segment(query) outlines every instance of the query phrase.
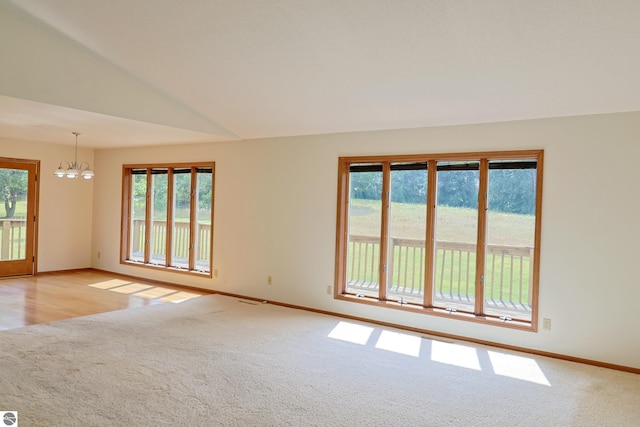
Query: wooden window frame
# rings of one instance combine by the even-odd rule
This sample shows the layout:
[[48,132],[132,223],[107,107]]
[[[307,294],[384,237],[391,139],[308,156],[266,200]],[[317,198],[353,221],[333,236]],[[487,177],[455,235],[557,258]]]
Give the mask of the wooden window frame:
[[[121,264],[158,270],[162,270],[213,278],[213,225],[215,190],[215,162],[197,162],[193,163],[125,164],[122,171],[122,201],[120,260]],[[172,265],[173,220],[174,216],[173,202],[174,196],[174,169],[190,169],[191,188],[190,197],[190,215],[188,261],[188,268],[180,268]],[[203,271],[196,268],[195,249],[195,240],[198,212],[195,208],[198,195],[196,190],[198,181],[197,174],[198,170],[203,168],[211,170],[212,175],[210,232],[209,239],[209,271]],[[152,173],[153,169],[167,169],[167,206],[165,238],[165,264],[150,263],[151,251],[151,228],[148,223],[153,219],[152,210]],[[133,171],[146,169],[147,189],[146,193],[144,251],[143,262],[129,259],[131,244],[131,232],[130,234],[133,195],[132,190],[132,179]]]
[[[538,330],[538,308],[542,199],[544,150],[516,150],[514,151],[502,151],[413,155],[367,156],[339,157],[338,162],[337,219],[334,298],[347,301],[462,320],[535,332]],[[531,321],[512,319],[484,313],[484,284],[483,280],[486,250],[486,215],[487,201],[485,196],[488,190],[488,162],[498,160],[524,160],[536,159],[536,195],[533,259],[531,270]],[[476,248],[476,264],[475,303],[473,312],[450,311],[434,306],[433,297],[435,242],[435,221],[437,178],[437,163],[445,161],[469,161],[480,162],[480,171],[478,197],[478,226]],[[427,166],[426,227],[424,279],[424,303],[418,304],[386,300],[386,272],[382,271],[387,261],[388,253],[386,249],[389,214],[388,199],[390,186],[390,164],[407,162],[426,162]],[[347,259],[349,216],[350,165],[368,163],[383,164],[381,226],[379,282],[379,294],[377,298],[347,292]]]

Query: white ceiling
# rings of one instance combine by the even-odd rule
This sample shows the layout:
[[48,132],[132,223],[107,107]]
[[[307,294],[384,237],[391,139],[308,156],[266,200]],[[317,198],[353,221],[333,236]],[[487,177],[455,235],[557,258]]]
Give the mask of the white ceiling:
[[[20,94],[29,92],[27,77],[23,87],[0,94],[0,133],[11,138],[72,143],[71,129],[87,134],[87,144],[99,148],[134,145],[208,141],[461,124],[640,110],[640,0],[347,0],[333,1],[311,0],[0,0],[16,18],[25,17],[46,31],[63,33],[65,43],[80,45],[87,55],[97,56],[122,73],[202,121],[195,127],[195,119],[169,123],[170,113],[140,118],[134,109],[120,113],[102,95],[77,105],[47,93],[40,99]],[[39,46],[19,43],[20,49],[29,50]],[[109,90],[115,93],[120,89],[114,84]]]

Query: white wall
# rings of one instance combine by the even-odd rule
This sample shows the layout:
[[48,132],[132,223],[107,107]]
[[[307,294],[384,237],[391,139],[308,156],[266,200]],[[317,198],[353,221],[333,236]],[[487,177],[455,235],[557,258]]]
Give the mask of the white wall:
[[[640,322],[640,277],[637,266],[640,258],[640,226],[637,221],[640,201],[636,184],[640,154],[640,113],[630,113],[478,125],[296,137],[175,147],[105,150],[97,151],[94,211],[92,265],[96,268],[289,303],[518,346],[640,368],[640,341],[635,330]],[[539,317],[552,318],[552,330],[533,333],[338,301],[327,295],[327,285],[333,285],[336,217],[337,158],[344,155],[424,153],[524,149],[545,149]],[[214,160],[216,164],[214,239],[214,266],[220,275],[212,280],[121,265],[119,259],[120,204],[122,163]],[[266,276],[273,276],[273,286],[266,285]]]
[[[0,157],[33,160],[40,160],[39,198],[38,265],[39,272],[91,267],[91,256],[93,204],[93,182],[79,179],[74,180],[59,178],[53,175],[61,160],[69,161],[74,159],[74,147],[63,145],[30,143],[19,141],[12,141],[0,138]],[[93,164],[93,150],[78,149],[78,160]]]

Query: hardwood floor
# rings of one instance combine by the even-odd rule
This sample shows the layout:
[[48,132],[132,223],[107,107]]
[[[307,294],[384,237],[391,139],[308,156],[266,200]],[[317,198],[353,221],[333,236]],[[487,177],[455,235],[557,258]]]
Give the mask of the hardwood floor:
[[0,279],[0,330],[10,329],[88,315],[135,307],[168,303],[176,303],[211,293],[204,290],[200,291],[146,281],[111,273],[87,269],[61,272],[41,273],[35,276]]

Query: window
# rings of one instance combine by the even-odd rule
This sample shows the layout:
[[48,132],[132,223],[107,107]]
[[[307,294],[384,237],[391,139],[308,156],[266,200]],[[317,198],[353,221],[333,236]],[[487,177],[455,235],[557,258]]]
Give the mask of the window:
[[525,151],[372,157],[344,157],[339,159],[339,177],[336,267],[336,297],[352,301],[514,327],[536,330],[537,311],[543,150]]
[[179,271],[211,275],[211,259],[213,235],[214,162],[191,164],[145,165],[123,165],[123,193],[121,259],[123,263],[169,269]]

